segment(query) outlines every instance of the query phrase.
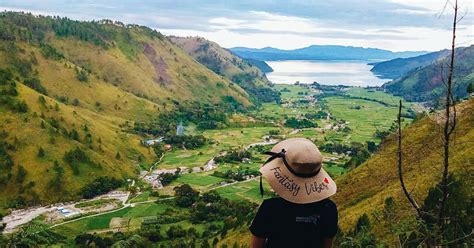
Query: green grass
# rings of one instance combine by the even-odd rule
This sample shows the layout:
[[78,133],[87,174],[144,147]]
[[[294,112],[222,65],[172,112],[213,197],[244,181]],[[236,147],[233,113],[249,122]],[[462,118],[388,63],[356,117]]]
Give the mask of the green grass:
[[222,178],[216,177],[202,173],[193,173],[189,174],[185,174],[180,176],[177,180],[178,183],[183,184],[187,184],[201,186],[208,186],[224,181],[224,179]]
[[164,203],[156,204],[158,203],[147,203],[145,204],[138,204],[134,207],[128,207],[115,212],[105,214],[93,217],[86,218],[66,224],[53,228],[53,232],[54,231],[58,233],[67,237],[74,237],[82,233],[95,230],[108,229],[111,220],[116,217],[125,218],[137,219],[138,218],[150,216],[155,216],[158,214],[164,213],[167,208],[172,207],[168,204]]
[[198,149],[192,150],[175,149],[166,153],[162,161],[157,168],[167,169],[181,167],[185,167],[190,168],[203,166],[210,160],[221,152],[233,148],[238,148],[254,143],[261,142],[263,136],[268,135],[270,130],[275,130],[278,128],[272,127],[251,127],[247,128],[231,128],[212,130],[207,130],[202,133],[205,137],[216,141],[216,144],[211,145],[207,145]]
[[[315,93],[310,91],[310,89],[306,87],[304,87],[300,85],[288,85],[278,84],[273,87],[281,93],[281,99],[285,101],[286,100],[293,100],[302,98],[305,96],[304,94],[310,95],[314,95]],[[283,91],[284,89],[289,90],[289,92],[285,91]],[[300,95],[297,93],[304,93],[302,94],[304,95]]]
[[74,206],[77,208],[92,207],[92,206],[96,207],[100,207],[100,206],[116,201],[113,199],[99,199],[97,200],[96,200],[84,202],[79,203]]
[[144,192],[138,195],[130,200],[130,203],[141,202],[149,200],[149,199],[151,192],[149,191],[145,191],[147,192]]
[[382,91],[370,90],[358,87],[354,87],[346,91],[346,94],[350,96],[356,97],[360,97],[384,102],[391,105],[398,105],[399,101],[403,98],[389,94]]
[[239,182],[234,184],[218,188],[216,191],[223,197],[233,200],[245,200],[250,201],[256,203],[260,203],[264,199],[270,197],[270,188],[267,182],[263,178],[264,193],[264,197],[260,196],[259,185],[259,178],[255,178],[255,179],[248,181]]
[[[349,123],[348,126],[352,129],[351,134],[346,138],[352,141],[365,143],[366,141],[371,140],[376,141],[374,134],[376,130],[388,130],[397,117],[398,111],[396,107],[388,107],[376,102],[358,99],[349,99],[337,96],[338,97],[326,97],[325,100],[331,114],[335,117],[340,120],[342,119]],[[360,109],[354,109],[355,106],[360,106]]]
[[67,237],[74,237],[80,234],[88,231],[93,230],[105,229],[109,227],[110,220],[115,217],[121,217],[128,213],[132,208],[128,207],[118,211],[94,217],[90,217],[59,226],[52,229],[54,231],[58,233]]

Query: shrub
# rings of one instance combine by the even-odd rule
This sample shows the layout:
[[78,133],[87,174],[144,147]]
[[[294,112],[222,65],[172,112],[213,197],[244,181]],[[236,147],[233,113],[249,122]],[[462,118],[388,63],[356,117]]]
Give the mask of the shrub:
[[305,119],[297,119],[293,117],[288,119],[287,119],[285,123],[285,126],[293,128],[310,128],[317,127],[317,124],[310,121],[311,120]]
[[48,95],[47,92],[47,91],[42,85],[39,78],[33,77],[29,77],[31,78],[28,78],[23,81],[25,85],[26,85],[40,93],[44,95]]
[[92,198],[98,195],[104,194],[121,186],[122,186],[123,182],[124,181],[111,177],[100,177],[85,186],[81,189],[80,193],[82,197],[87,198],[87,199]]

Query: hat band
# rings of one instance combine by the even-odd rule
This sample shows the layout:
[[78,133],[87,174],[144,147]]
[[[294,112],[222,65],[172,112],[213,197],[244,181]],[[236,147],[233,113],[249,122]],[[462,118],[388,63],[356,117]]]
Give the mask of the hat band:
[[[282,158],[284,164],[289,171],[293,174],[298,177],[307,178],[313,177],[317,175],[320,172],[321,168],[319,168],[316,172],[310,173],[300,173],[293,170],[289,164],[286,159],[286,153],[285,149],[282,149],[282,151],[277,153],[269,151],[262,153],[272,156],[261,166],[264,166],[271,161],[277,158]],[[259,187],[261,196],[263,197],[264,193],[263,185],[262,180],[262,176],[260,176],[260,180]]]
[[263,166],[273,160],[277,158],[281,158],[282,159],[284,164],[289,171],[294,175],[298,177],[307,178],[313,177],[317,175],[320,171],[321,168],[320,167],[317,171],[310,173],[300,173],[295,171],[289,164],[286,159],[286,153],[285,149],[282,149],[282,151],[277,153],[270,151],[262,153],[264,154],[272,156],[265,162]]

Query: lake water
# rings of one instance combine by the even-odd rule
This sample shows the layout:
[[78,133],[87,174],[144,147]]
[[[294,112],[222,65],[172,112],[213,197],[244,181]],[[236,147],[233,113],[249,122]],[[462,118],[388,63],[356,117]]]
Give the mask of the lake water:
[[330,85],[366,86],[380,86],[384,83],[390,81],[387,79],[382,79],[377,77],[370,70],[373,66],[367,65],[368,61],[312,61],[290,60],[283,61],[265,61],[274,71],[266,74],[268,79],[275,84],[292,84],[298,81],[301,83],[310,84],[317,81],[319,84]]

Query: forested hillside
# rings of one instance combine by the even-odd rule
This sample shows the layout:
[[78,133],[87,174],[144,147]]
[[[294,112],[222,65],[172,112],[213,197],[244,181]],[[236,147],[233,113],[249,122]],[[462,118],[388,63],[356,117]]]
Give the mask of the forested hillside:
[[211,70],[220,75],[223,75],[243,88],[253,97],[254,101],[268,102],[279,101],[279,97],[277,93],[270,89],[271,83],[267,80],[265,73],[248,61],[233,54],[233,53],[213,42],[200,37],[181,37],[171,36],[170,40],[176,44],[203,65],[205,65]]
[[[363,235],[367,238],[373,237],[388,244],[403,243],[407,246],[410,239],[415,239],[420,229],[415,220],[415,212],[403,194],[400,185],[397,168],[397,135],[391,135],[384,142],[377,153],[360,166],[337,179],[338,192],[334,197],[340,212],[340,225],[344,233],[354,235],[354,239],[360,241]],[[442,129],[443,120],[442,113],[435,113],[415,121],[413,124],[403,129],[403,167],[405,182],[408,188],[424,211],[428,211],[433,204],[437,204],[439,199],[439,189],[433,188],[441,181],[442,171],[442,146],[443,142]],[[472,210],[474,197],[472,193],[474,170],[474,152],[471,142],[474,138],[474,99],[458,104],[458,120],[455,134],[453,135],[450,150],[450,159],[451,185],[447,208],[447,216],[452,222],[446,226],[445,240],[454,240],[467,235],[471,231],[473,219]],[[367,228],[365,233],[351,234],[350,231],[361,227],[361,222]],[[457,240],[462,243],[468,240]],[[426,197],[430,191],[430,198]]]
[[[415,101],[428,102],[433,105],[437,106],[442,95],[444,94],[445,90],[443,79],[447,78],[448,73],[449,57],[445,57],[431,64],[425,66],[411,71],[403,76],[384,85],[387,90],[394,94],[399,95],[410,101]],[[453,81],[453,93],[456,98],[462,98],[468,95],[467,90],[468,85],[474,81],[474,46],[472,45],[468,47],[457,48],[455,54],[454,76]]]
[[374,66],[371,71],[381,77],[386,78],[395,79],[401,77],[407,73],[413,70],[433,63],[437,60],[441,58],[445,57],[450,53],[446,50],[443,50],[414,57],[406,58],[398,58],[391,60],[382,62],[374,63]]
[[[246,92],[226,78],[216,74],[194,60],[157,31],[144,27],[109,21],[91,22],[74,21],[66,18],[37,16],[22,13],[1,12],[0,19],[0,134],[1,207],[19,207],[34,204],[74,199],[84,194],[83,187],[99,179],[106,187],[115,185],[106,177],[121,179],[136,176],[140,166],[145,168],[157,159],[155,151],[140,144],[146,133],[141,124],[155,120],[160,116],[168,116],[179,108],[181,112],[187,110],[189,105],[195,108],[207,105],[208,115],[216,114],[222,121],[225,109],[244,108],[251,105]],[[164,132],[176,127],[177,119],[160,118],[167,128]]]

